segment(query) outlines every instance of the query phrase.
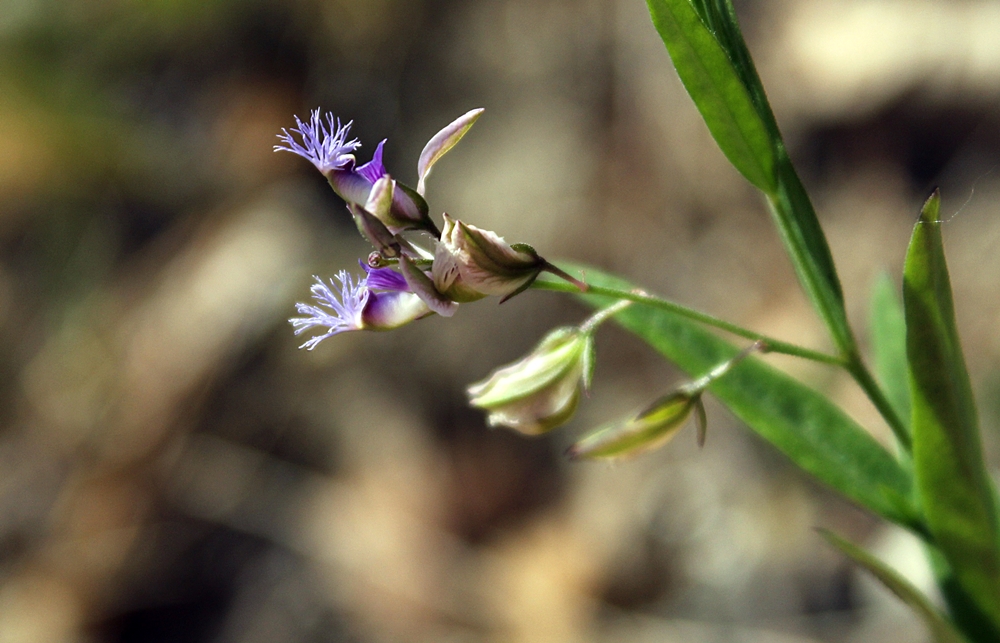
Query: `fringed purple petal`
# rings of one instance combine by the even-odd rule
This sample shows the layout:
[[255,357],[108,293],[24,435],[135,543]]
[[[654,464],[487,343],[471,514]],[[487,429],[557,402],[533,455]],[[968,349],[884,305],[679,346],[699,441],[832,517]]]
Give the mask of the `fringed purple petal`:
[[[295,116],[297,128],[293,128],[290,133],[286,128],[277,136],[284,145],[275,145],[273,150],[291,152],[309,160],[321,172],[325,174],[332,170],[340,170],[353,166],[355,160],[352,153],[362,145],[357,139],[347,140],[352,121],[344,125],[330,113],[326,114],[325,124],[318,108],[312,111],[309,121],[305,123]],[[301,143],[292,135],[297,133],[301,139]]]
[[327,327],[326,333],[312,337],[299,347],[311,350],[323,340],[341,332],[358,330],[364,327],[362,314],[371,294],[367,287],[367,278],[362,278],[355,282],[352,276],[344,271],[340,271],[336,277],[340,282],[340,294],[339,299],[329,287],[337,287],[331,278],[329,286],[318,277],[314,275],[316,282],[310,289],[313,297],[319,306],[297,303],[296,310],[302,317],[288,319],[298,335],[315,327]]
[[382,161],[384,145],[388,139],[383,139],[378,145],[373,155],[372,160],[356,168],[356,172],[373,184],[380,178],[387,173]]

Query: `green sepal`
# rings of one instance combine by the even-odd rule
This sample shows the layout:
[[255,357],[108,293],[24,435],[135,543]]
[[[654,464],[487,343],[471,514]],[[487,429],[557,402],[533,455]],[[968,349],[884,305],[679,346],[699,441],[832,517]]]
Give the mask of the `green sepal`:
[[700,395],[677,390],[660,398],[636,416],[620,423],[615,423],[591,433],[571,446],[566,452],[571,459],[607,459],[636,455],[659,447],[666,443],[683,427]]

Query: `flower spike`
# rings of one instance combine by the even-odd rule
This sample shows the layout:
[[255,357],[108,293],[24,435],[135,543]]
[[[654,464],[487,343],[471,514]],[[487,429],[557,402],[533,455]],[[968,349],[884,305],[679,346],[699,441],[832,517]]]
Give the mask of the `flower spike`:
[[[325,124],[319,108],[312,111],[309,121],[304,123],[295,115],[297,128],[292,128],[291,133],[284,127],[278,137],[284,145],[275,145],[273,150],[291,152],[309,160],[321,173],[326,174],[331,171],[353,167],[355,160],[353,153],[361,145],[358,139],[347,140],[352,121],[342,125],[340,120],[335,118],[332,113],[327,113]],[[292,135],[297,133],[301,139],[301,143]]]

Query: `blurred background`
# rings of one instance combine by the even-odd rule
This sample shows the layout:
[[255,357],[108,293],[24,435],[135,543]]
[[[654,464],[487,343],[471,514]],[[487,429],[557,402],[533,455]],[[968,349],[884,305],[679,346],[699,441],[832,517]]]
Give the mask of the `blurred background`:
[[[306,353],[286,321],[316,275],[332,276],[369,252],[342,206],[309,162],[271,150],[278,132],[317,105],[355,123],[365,161],[383,136],[392,175],[412,184],[419,150],[437,129],[474,106],[488,109],[469,136],[435,168],[428,195],[431,207],[561,257],[616,271],[663,295],[778,337],[825,349],[825,334],[800,291],[760,199],[718,151],[679,82],[639,0],[0,0],[0,639],[3,643],[274,642],[803,642],[920,641],[926,636],[914,618],[822,543],[813,527],[826,526],[870,547],[923,585],[928,582],[918,546],[809,479],[713,403],[706,448],[698,451],[690,428],[662,450],[619,465],[569,464],[560,454],[581,432],[641,407],[684,377],[627,334],[608,325],[599,336],[595,389],[571,425],[537,440],[486,428],[482,414],[465,407],[464,386],[527,351],[550,326],[581,321],[586,310],[561,295],[530,291],[499,307],[492,299],[385,334],[343,334]],[[896,279],[918,206],[936,184],[943,189],[946,238],[962,332],[994,464],[1000,400],[1000,36],[1000,4],[990,0],[743,0],[736,5],[782,128],[830,238],[856,326],[864,336],[871,282],[884,269]],[[828,368],[767,357],[831,396],[886,443],[890,435],[855,386]]]

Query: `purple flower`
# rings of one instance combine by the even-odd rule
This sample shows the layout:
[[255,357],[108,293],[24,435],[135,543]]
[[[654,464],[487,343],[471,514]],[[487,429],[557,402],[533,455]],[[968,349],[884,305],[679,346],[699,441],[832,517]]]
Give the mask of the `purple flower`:
[[388,268],[371,268],[363,265],[367,274],[356,281],[347,271],[340,271],[336,277],[339,282],[340,297],[333,293],[338,287],[331,278],[329,286],[318,277],[311,288],[313,297],[319,305],[296,303],[296,310],[302,317],[288,319],[297,335],[314,328],[326,328],[326,332],[312,337],[299,347],[313,350],[322,340],[342,332],[358,330],[391,330],[432,313],[429,307],[415,294],[411,291],[402,275]]
[[[283,128],[278,138],[286,145],[274,145],[274,151],[286,151],[294,153],[312,162],[321,173],[326,174],[331,171],[353,167],[355,159],[352,153],[362,145],[357,139],[347,140],[352,121],[342,125],[340,119],[335,119],[332,113],[327,113],[325,124],[321,117],[320,108],[312,111],[310,120],[305,124],[295,115],[296,127],[289,131]],[[292,133],[298,134],[301,138],[301,143],[295,139]],[[381,144],[377,153],[381,160]]]

